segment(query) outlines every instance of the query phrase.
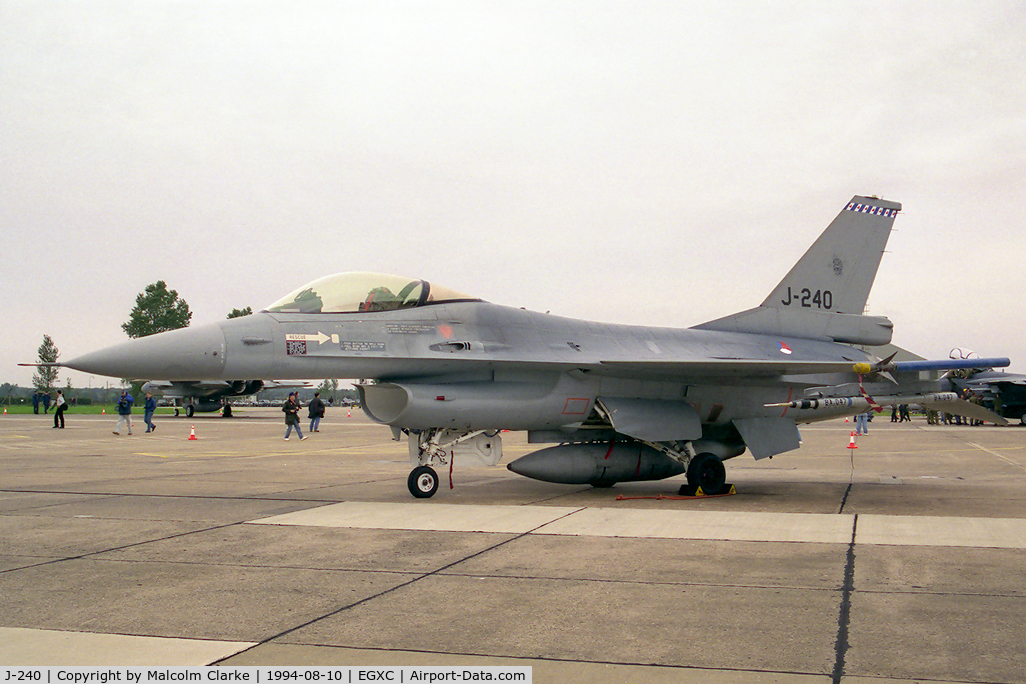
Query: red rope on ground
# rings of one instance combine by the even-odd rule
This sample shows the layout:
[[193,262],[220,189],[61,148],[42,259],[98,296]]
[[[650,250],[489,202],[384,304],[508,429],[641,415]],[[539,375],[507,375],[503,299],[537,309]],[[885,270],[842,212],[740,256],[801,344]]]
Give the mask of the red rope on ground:
[[631,497],[620,495],[616,497],[616,501],[635,500],[691,500],[696,499],[719,498],[733,495],[729,492],[727,493],[712,495],[679,496],[667,495],[645,496],[639,496]]

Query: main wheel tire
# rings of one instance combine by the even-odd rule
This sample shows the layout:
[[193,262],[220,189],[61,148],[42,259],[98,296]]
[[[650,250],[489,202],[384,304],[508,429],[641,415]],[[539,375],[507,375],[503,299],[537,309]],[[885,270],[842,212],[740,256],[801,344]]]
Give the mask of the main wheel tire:
[[726,480],[725,468],[722,461],[712,453],[700,453],[692,460],[687,471],[687,479],[689,484],[694,487],[700,487],[705,494],[717,494],[724,488]]
[[420,466],[412,470],[408,478],[408,487],[412,495],[417,498],[430,498],[436,493],[439,483],[437,473],[431,467],[425,466]]
[[186,407],[186,416],[190,418],[192,418],[194,414],[194,408],[191,404]]

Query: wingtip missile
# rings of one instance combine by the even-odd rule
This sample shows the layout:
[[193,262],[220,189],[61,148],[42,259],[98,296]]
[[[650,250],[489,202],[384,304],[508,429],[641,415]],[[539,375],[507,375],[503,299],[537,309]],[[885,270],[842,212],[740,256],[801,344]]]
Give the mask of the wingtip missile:
[[853,365],[853,372],[864,376],[873,373],[908,372],[939,370],[974,369],[985,368],[1003,368],[1011,365],[1010,358],[1004,357],[961,359],[925,360],[891,362],[892,356],[875,364],[865,363],[857,363]]

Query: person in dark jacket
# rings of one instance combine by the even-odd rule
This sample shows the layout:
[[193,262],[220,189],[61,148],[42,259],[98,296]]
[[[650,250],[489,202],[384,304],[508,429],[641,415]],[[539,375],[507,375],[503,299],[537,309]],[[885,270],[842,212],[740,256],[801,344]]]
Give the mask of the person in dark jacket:
[[133,397],[126,390],[122,390],[117,405],[117,409],[119,417],[117,428],[112,433],[119,436],[123,424],[127,423],[128,435],[132,435],[131,407],[134,401]]
[[308,406],[308,414],[310,421],[310,432],[319,432],[319,423],[325,412],[325,405],[319,397],[319,393],[315,393],[314,397]]
[[285,414],[285,423],[287,427],[284,439],[288,442],[292,429],[294,428],[301,441],[307,439],[309,436],[303,436],[300,429],[298,414],[301,407],[297,392],[293,392],[289,394],[288,400],[284,404],[282,409]]
[[151,392],[147,392],[144,407],[144,421],[147,426],[147,433],[154,431],[156,427],[152,420],[156,407],[157,403]]
[[54,428],[59,428],[63,429],[65,426],[64,412],[67,408],[68,405],[63,395],[62,390],[57,390],[55,401]]

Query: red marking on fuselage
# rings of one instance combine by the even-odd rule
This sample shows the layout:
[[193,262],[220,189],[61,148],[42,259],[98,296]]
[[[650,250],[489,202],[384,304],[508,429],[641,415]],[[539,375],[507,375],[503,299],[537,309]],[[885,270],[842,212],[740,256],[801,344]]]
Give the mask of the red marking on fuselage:
[[587,413],[591,400],[588,398],[567,398],[562,414],[565,415],[584,415]]

